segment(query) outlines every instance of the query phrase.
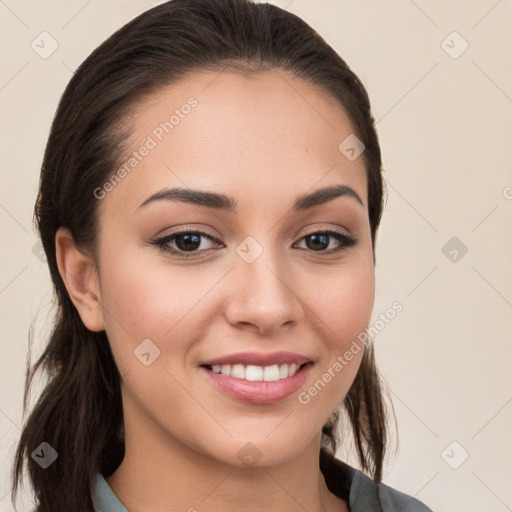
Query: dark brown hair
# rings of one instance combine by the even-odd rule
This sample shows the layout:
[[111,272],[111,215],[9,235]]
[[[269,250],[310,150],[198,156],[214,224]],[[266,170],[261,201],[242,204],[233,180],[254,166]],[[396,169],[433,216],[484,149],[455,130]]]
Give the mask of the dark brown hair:
[[[310,27],[298,17],[273,5],[253,3],[249,0],[172,0],[145,12],[121,28],[98,47],[77,69],[61,97],[51,128],[42,164],[35,216],[54,286],[57,312],[48,344],[34,365],[28,363],[24,402],[26,413],[30,387],[36,371],[44,371],[48,381],[25,422],[19,442],[13,467],[13,503],[26,464],[39,512],[49,512],[93,510],[91,495],[96,471],[108,476],[115,470],[124,457],[123,418],[119,375],[105,332],[91,332],[84,325],[68,294],[57,268],[55,248],[56,230],[62,226],[69,228],[78,246],[93,250],[98,227],[98,202],[93,193],[118,167],[128,135],[127,112],[149,94],[178,81],[192,71],[225,70],[247,74],[276,69],[284,70],[315,85],[339,102],[348,115],[355,133],[366,147],[362,155],[367,171],[369,215],[375,263],[375,239],[384,204],[381,155],[368,95],[362,83],[338,54]],[[349,418],[362,469],[380,482],[387,440],[387,416],[372,347],[370,343],[365,350],[360,369],[345,399],[322,431],[324,446],[335,452],[338,441],[335,431],[340,410]],[[58,460],[43,470],[30,456],[43,441],[49,443],[58,452]]]

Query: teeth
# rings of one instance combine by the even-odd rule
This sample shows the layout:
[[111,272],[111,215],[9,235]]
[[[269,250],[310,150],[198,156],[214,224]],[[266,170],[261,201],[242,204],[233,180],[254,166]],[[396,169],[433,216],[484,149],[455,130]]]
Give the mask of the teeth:
[[245,370],[245,379],[251,381],[262,381],[264,377],[264,368],[259,366],[248,365]]
[[277,381],[280,379],[279,374],[279,367],[276,363],[276,365],[268,366],[269,367],[264,367],[263,371],[263,375],[262,377],[264,381]]
[[230,375],[236,378],[238,378],[245,379],[246,375],[245,369],[243,365],[239,364],[234,364],[236,365],[231,366],[231,370]]
[[234,364],[236,365],[212,365],[211,369],[214,372],[233,377],[250,381],[261,381],[272,382],[291,377],[297,372],[301,365],[295,364],[277,364],[265,367],[252,365]]

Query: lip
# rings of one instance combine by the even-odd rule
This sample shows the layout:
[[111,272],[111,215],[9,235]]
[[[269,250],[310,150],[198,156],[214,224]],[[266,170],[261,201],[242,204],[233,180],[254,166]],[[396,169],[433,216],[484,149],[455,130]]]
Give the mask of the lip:
[[308,357],[303,356],[299,354],[288,352],[261,353],[255,352],[240,352],[203,362],[201,366],[207,365],[211,366],[216,365],[230,365],[239,364],[261,366],[271,366],[275,364],[294,364],[302,365],[311,361]]
[[303,385],[309,374],[313,363],[308,360],[293,376],[277,381],[249,381],[217,373],[201,365],[199,369],[219,390],[236,399],[247,402],[258,404],[272,404],[285,399],[292,395]]

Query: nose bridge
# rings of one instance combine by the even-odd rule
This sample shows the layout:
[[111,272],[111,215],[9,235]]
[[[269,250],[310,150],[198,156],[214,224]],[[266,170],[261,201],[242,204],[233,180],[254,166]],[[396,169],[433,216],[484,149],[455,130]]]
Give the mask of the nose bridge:
[[265,246],[254,238],[248,237],[237,246],[232,275],[233,286],[226,312],[228,320],[233,324],[238,323],[253,324],[262,332],[270,332],[286,324],[295,323],[301,318],[302,310],[298,298],[294,290],[290,272],[286,272],[286,264],[278,251],[271,247],[270,243],[271,237],[267,233]]

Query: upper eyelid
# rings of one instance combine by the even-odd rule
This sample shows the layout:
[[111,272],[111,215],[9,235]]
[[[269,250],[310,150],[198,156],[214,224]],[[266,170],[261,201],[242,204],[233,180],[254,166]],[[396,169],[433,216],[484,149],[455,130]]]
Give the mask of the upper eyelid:
[[352,237],[352,235],[349,231],[349,230],[345,228],[335,227],[328,227],[324,228],[312,227],[311,229],[307,229],[305,233],[302,234],[301,238],[310,234],[320,233],[324,233],[335,232],[344,235],[348,237]]
[[[155,237],[156,238],[165,238],[190,233],[203,235],[207,237],[216,240],[220,238],[200,228],[182,228],[184,229],[170,233]],[[308,230],[302,234],[301,238],[310,234],[332,232],[343,234],[347,236],[352,236],[344,227],[343,229],[339,228],[330,227],[322,228],[315,227]]]

